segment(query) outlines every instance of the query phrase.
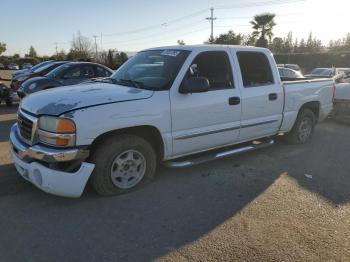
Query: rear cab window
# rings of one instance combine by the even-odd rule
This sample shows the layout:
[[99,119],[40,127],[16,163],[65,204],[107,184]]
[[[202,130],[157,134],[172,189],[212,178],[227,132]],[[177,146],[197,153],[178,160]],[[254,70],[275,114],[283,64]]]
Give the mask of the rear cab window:
[[241,72],[243,84],[245,88],[249,88],[263,86],[270,85],[274,84],[274,80],[272,71],[270,63],[267,57],[264,53],[260,52],[248,51],[241,51],[237,52],[237,56]]

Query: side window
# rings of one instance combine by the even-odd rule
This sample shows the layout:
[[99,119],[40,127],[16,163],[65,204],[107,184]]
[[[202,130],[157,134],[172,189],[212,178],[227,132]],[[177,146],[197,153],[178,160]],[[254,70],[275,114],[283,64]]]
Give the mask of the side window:
[[243,83],[244,87],[248,88],[251,87],[255,87],[259,86],[270,85],[274,83],[271,67],[269,62],[265,54],[258,52],[238,52],[237,55],[242,75]]
[[66,78],[76,78],[81,76],[81,67],[77,66],[69,70],[65,73],[63,77]]
[[98,66],[96,66],[96,70],[97,74],[96,77],[107,77],[111,75],[111,73],[102,67]]
[[222,51],[212,51],[200,53],[193,61],[191,67],[186,76],[187,77],[196,76],[201,77],[205,77],[209,80],[210,86],[210,90],[217,90],[221,89],[234,88],[233,76],[232,75],[232,70],[228,56],[226,52]]
[[91,79],[89,78],[94,78],[95,76],[95,75],[94,71],[93,66],[89,65],[85,65],[81,67],[81,77],[84,78]]

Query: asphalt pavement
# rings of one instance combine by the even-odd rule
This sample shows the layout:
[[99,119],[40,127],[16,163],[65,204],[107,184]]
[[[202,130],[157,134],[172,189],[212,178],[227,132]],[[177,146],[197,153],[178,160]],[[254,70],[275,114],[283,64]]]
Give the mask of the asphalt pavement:
[[280,140],[272,147],[186,169],[159,168],[157,177],[153,183],[142,189],[125,195],[113,197],[100,197],[88,187],[80,199],[69,199],[52,196],[40,191],[17,175],[9,155],[8,134],[16,115],[16,107],[8,108],[0,105],[0,261],[7,261],[219,261],[349,261],[350,255],[350,126],[339,124],[330,120],[318,125],[312,141],[304,145],[289,145]]

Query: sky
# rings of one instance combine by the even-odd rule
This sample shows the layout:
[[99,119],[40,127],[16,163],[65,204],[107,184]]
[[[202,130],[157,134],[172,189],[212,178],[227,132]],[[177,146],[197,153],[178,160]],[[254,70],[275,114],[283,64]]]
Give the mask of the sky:
[[350,0],[209,0],[178,0],[174,1],[162,0],[121,0],[22,0],[1,0],[1,11],[0,42],[7,43],[7,50],[3,55],[11,55],[18,52],[22,57],[27,52],[32,44],[39,55],[51,55],[55,53],[57,43],[58,50],[68,51],[73,35],[80,31],[82,35],[90,38],[94,44],[95,36],[99,50],[113,49],[130,52],[137,51],[151,47],[176,44],[179,39],[183,40],[187,44],[201,44],[210,37],[210,23],[205,18],[210,16],[210,8],[214,7],[214,37],[231,29],[237,33],[250,34],[252,30],[249,22],[254,15],[266,12],[275,13],[277,25],[274,29],[274,36],[285,37],[291,30],[297,39],[306,38],[311,32],[326,44],[332,39],[342,38],[350,31],[349,22],[349,16]]

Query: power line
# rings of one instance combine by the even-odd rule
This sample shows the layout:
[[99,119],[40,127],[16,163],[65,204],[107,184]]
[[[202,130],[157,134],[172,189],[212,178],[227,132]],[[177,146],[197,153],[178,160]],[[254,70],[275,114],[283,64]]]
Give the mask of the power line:
[[[159,33],[160,32],[151,34],[145,36],[131,39],[127,40],[115,41],[104,43],[107,44],[117,44],[130,42],[137,41],[149,38],[154,38],[152,37],[159,36],[161,33],[162,37],[164,35],[171,34],[174,32],[182,30],[185,28],[185,29],[189,26],[193,25],[193,23],[185,25],[184,25],[180,27],[175,28],[170,31]],[[197,22],[196,26],[201,25],[205,23],[205,21],[199,21],[201,22]]]
[[145,27],[127,31],[123,31],[114,33],[107,34],[103,34],[103,36],[108,37],[117,35],[132,34],[140,32],[149,31],[149,30],[158,29],[165,26],[168,26],[169,24],[176,23],[185,19],[200,15],[208,11],[208,8],[206,8],[192,13],[188,15],[178,18],[166,21],[162,23],[157,24]]
[[250,2],[243,4],[229,5],[223,6],[219,6],[215,8],[217,9],[237,9],[251,7],[264,6],[281,5],[308,1],[306,0],[272,0],[268,1]]

